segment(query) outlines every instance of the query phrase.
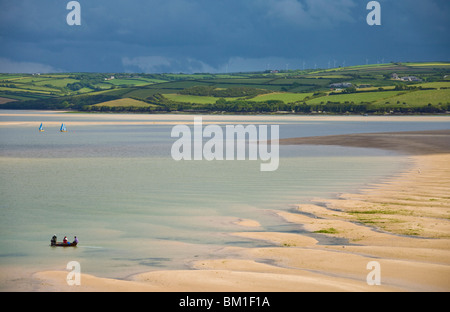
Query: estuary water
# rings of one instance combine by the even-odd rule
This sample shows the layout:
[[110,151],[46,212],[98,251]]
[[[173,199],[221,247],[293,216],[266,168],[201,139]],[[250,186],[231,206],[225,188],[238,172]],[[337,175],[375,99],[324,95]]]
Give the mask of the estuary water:
[[[228,234],[244,231],[269,231],[302,232],[301,226],[285,222],[275,215],[272,210],[290,210],[292,206],[316,198],[331,198],[342,192],[355,191],[397,174],[408,165],[407,157],[382,150],[321,146],[280,146],[280,161],[278,170],[271,172],[260,172],[261,161],[173,161],[170,152],[175,139],[170,136],[174,124],[192,123],[194,116],[87,114],[0,110],[0,270],[2,278],[11,267],[22,268],[27,271],[64,270],[69,261],[79,261],[83,273],[112,278],[124,278],[131,274],[162,269],[185,269],[191,260],[213,257],[218,249],[228,246],[248,247],[268,244],[239,238]],[[434,119],[422,121],[416,118],[392,119],[343,117],[335,119],[277,116],[234,116],[218,117],[204,116],[204,120],[219,124],[279,124],[281,138],[371,132],[433,130],[449,128],[447,120]],[[80,242],[77,248],[52,248],[48,245],[54,233],[60,242],[65,235],[71,240],[76,235]],[[251,219],[259,222],[261,227],[253,228],[235,224],[240,219]],[[321,245],[334,243],[315,234]],[[64,121],[69,132],[62,133],[58,130]],[[46,131],[37,132],[41,121]]]

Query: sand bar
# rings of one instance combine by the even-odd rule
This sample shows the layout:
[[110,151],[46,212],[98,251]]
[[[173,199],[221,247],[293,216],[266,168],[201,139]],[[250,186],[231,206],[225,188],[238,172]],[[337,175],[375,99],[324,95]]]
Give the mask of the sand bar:
[[[414,121],[429,122],[450,122],[450,116],[358,116],[320,115],[211,115],[173,114],[131,114],[109,113],[71,113],[63,111],[40,111],[32,112],[28,111],[19,113],[0,110],[0,126],[27,126],[34,127],[39,126],[40,122],[25,120],[32,116],[34,120],[43,119],[47,125],[53,126],[60,125],[62,121],[72,126],[111,125],[161,125],[192,124],[195,117],[202,117],[204,124],[250,123],[273,124],[280,124],[292,122],[329,122],[333,121],[358,122],[377,122],[381,121],[410,122]],[[1,121],[2,117],[14,118],[15,120]]]
[[376,133],[337,135],[318,137],[312,137],[285,139],[280,139],[280,144],[285,145],[299,145],[303,144],[324,145],[334,145],[351,147],[374,148],[386,149],[409,154],[414,154],[418,155],[439,153],[437,154],[450,153],[450,130],[438,130],[436,131],[398,132]]
[[[232,234],[243,238],[269,241],[274,247],[250,248],[227,247],[215,251],[215,258],[191,262],[191,270],[155,271],[133,276],[126,280],[115,280],[83,275],[81,286],[68,286],[66,282],[67,271],[38,272],[33,275],[33,291],[220,291],[278,291],[282,292],[323,291],[450,291],[450,131],[428,131],[423,132],[354,135],[282,140],[282,144],[316,144],[360,147],[383,148],[402,152],[413,164],[403,173],[355,194],[343,194],[334,200],[316,199],[310,203],[300,205],[293,211],[275,211],[286,220],[307,230],[312,234],[346,239],[349,243],[342,245],[321,245],[310,235],[256,231],[245,231]],[[367,264],[375,260],[381,265],[381,285],[371,286],[367,284]],[[244,225],[257,226],[250,220],[237,220]]]

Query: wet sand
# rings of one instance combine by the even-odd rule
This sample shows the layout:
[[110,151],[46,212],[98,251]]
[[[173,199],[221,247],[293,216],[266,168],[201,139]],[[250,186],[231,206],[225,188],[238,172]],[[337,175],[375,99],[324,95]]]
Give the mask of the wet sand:
[[[298,206],[290,211],[273,211],[286,220],[314,234],[306,235],[289,233],[254,232],[257,223],[250,220],[235,220],[244,227],[242,231],[233,235],[272,243],[273,247],[255,248],[226,247],[215,251],[215,258],[199,260],[190,263],[191,270],[154,271],[132,276],[125,280],[115,280],[82,275],[81,286],[68,286],[66,282],[68,271],[37,272],[32,275],[34,291],[122,291],[213,292],[217,291],[252,292],[379,291],[450,291],[450,131],[437,131],[379,134],[363,134],[281,140],[281,144],[315,144],[359,147],[382,148],[401,152],[412,165],[401,174],[354,194],[342,194],[334,200],[317,199]],[[379,263],[381,271],[381,285],[370,286],[367,282],[367,276],[372,270],[366,266],[372,261]],[[321,235],[344,239],[349,242],[344,245],[321,245],[313,235]]]
[[280,145],[298,145],[302,144],[325,145],[334,145],[350,147],[373,148],[385,149],[414,155],[437,154],[450,153],[450,130],[437,130],[435,131],[399,132],[373,133],[360,134],[338,135],[318,137],[312,137],[285,139],[280,140]]

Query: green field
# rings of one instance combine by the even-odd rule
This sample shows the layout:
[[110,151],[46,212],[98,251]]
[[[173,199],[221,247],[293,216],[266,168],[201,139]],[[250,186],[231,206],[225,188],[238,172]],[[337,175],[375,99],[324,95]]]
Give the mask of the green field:
[[280,93],[271,93],[257,96],[251,99],[252,101],[261,102],[274,100],[272,101],[281,101],[285,103],[289,103],[301,101],[304,101],[306,97],[309,97],[313,95],[313,93],[293,93],[284,92]]
[[[170,100],[178,102],[187,103],[209,104],[217,103],[215,102],[220,99],[219,98],[210,96],[199,96],[191,95],[171,94],[163,94],[164,97]],[[232,100],[236,98],[234,98],[224,98],[227,100]]]
[[[294,102],[303,101],[305,98],[313,95],[313,93],[291,93],[284,92],[280,93],[272,93],[260,95],[247,99],[250,101],[258,102],[273,101],[281,101],[285,103],[290,103]],[[185,103],[211,104],[215,103],[220,98],[209,96],[197,96],[193,95],[171,94],[163,94],[165,98],[175,101]],[[230,101],[240,99],[244,98],[238,98],[226,97],[223,99]]]
[[[69,84],[77,82],[79,80],[67,78],[62,78],[60,79],[50,79],[46,80],[42,79],[36,82],[35,81],[35,85],[40,86],[50,85],[59,88],[65,87]],[[18,81],[21,82],[23,81]]]
[[427,88],[428,88],[440,89],[445,88],[443,89],[448,88],[446,89],[450,88],[450,81],[443,81],[439,82],[421,83],[417,84],[418,87]]
[[374,102],[382,100],[388,99],[395,96],[401,92],[397,91],[384,91],[382,92],[361,92],[349,94],[330,95],[321,97],[315,98],[306,102],[308,104],[317,104],[331,102],[338,102],[343,103],[347,102],[360,103],[365,103]]
[[50,89],[46,87],[38,88],[36,88],[32,86],[25,86],[23,87],[17,86],[13,88],[7,87],[0,87],[0,91],[19,92],[41,93],[45,94],[49,94],[54,91],[56,91],[54,89]]
[[125,99],[121,99],[103,102],[98,104],[94,104],[93,106],[108,107],[142,107],[155,106],[141,101],[128,98],[123,98]]
[[432,104],[434,105],[450,103],[450,90],[444,90],[421,90],[399,94],[399,95],[384,99],[380,99],[374,102],[374,105],[382,105],[387,103],[385,102],[390,102],[387,104],[407,104],[413,106],[418,106]]

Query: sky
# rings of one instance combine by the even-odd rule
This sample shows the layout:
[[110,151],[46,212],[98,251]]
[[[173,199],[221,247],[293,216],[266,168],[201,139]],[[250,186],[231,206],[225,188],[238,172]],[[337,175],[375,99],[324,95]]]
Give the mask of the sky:
[[114,73],[124,72],[137,73],[223,73],[272,70],[324,68],[393,62],[436,61],[450,61],[450,0],[378,0],[381,7],[381,25],[368,26],[367,16],[372,10],[367,9],[368,0],[78,0],[80,7],[80,25],[69,25],[67,18],[73,11],[73,7],[66,8],[71,0],[0,0],[0,72],[19,73],[95,72]]

